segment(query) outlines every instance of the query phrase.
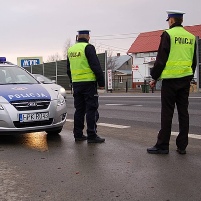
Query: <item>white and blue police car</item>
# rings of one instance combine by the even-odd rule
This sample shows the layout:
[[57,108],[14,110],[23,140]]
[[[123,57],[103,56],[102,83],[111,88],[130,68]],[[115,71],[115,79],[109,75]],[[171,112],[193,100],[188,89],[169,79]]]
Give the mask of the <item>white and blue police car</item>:
[[46,85],[42,84],[38,81],[27,71],[23,68],[9,62],[7,62],[5,57],[0,57],[0,134],[17,134],[33,132],[44,131],[48,134],[56,134],[60,133],[66,121],[67,113],[67,108],[65,99],[59,91],[56,91]]

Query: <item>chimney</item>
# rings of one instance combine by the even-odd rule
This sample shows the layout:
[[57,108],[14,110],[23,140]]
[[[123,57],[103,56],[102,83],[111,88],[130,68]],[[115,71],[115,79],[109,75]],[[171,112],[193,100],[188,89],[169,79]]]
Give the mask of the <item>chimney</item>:
[[120,53],[117,53],[118,58],[120,55]]

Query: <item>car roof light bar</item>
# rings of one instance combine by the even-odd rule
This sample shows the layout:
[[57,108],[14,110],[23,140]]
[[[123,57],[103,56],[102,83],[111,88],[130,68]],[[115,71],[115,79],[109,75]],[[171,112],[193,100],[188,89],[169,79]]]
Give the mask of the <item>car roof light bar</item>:
[[6,57],[0,57],[0,63],[5,63],[6,61]]
[[8,61],[6,61],[6,57],[0,57],[0,64],[5,64],[14,65],[14,64]]

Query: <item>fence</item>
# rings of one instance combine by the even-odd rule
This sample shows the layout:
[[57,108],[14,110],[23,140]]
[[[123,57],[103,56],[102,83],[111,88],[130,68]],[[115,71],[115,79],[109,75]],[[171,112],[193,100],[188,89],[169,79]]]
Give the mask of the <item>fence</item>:
[[[40,74],[45,76],[52,80],[55,80],[55,82],[63,87],[67,90],[71,90],[70,81],[69,77],[67,75],[67,60],[60,60],[60,61],[45,63],[37,65],[33,65],[25,68],[26,70],[33,74]],[[105,71],[105,53],[99,53],[101,54],[97,54],[97,55],[99,59],[102,70]]]
[[67,62],[66,60],[62,60],[60,61],[52,62],[48,63],[44,63],[39,65],[34,65],[30,67],[26,67],[26,70],[33,74],[41,74],[47,77],[52,80],[55,80],[57,84],[61,85],[62,86],[67,90],[70,90],[70,80],[67,75],[67,69],[66,71]]

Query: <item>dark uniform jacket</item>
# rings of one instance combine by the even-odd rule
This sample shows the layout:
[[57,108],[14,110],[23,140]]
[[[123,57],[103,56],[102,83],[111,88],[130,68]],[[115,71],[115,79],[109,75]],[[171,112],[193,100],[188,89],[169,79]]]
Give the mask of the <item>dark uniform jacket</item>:
[[[168,59],[170,51],[170,37],[168,33],[164,31],[162,35],[161,34],[161,39],[160,43],[156,60],[154,66],[151,71],[151,75],[154,80],[158,80],[160,76],[166,65],[166,63]],[[195,48],[194,53],[192,66],[193,74],[192,76],[188,76],[183,78],[175,78],[178,79],[192,79],[195,71],[197,62],[196,59],[196,42],[195,44]],[[169,28],[172,28],[178,26],[182,26],[181,24],[175,23]]]
[[[104,75],[102,70],[101,67],[99,60],[96,54],[96,51],[94,46],[90,44],[88,44],[85,49],[85,54],[88,61],[90,67],[94,73],[96,77],[96,81],[97,81],[99,87],[104,87],[105,85]],[[68,57],[67,59],[67,73],[70,79],[71,83],[72,83],[70,67],[70,62]],[[75,82],[77,83],[73,83],[73,85],[88,84],[90,83],[88,82]],[[81,38],[77,40],[79,41],[77,42],[84,42],[88,43],[87,39],[83,38]]]

